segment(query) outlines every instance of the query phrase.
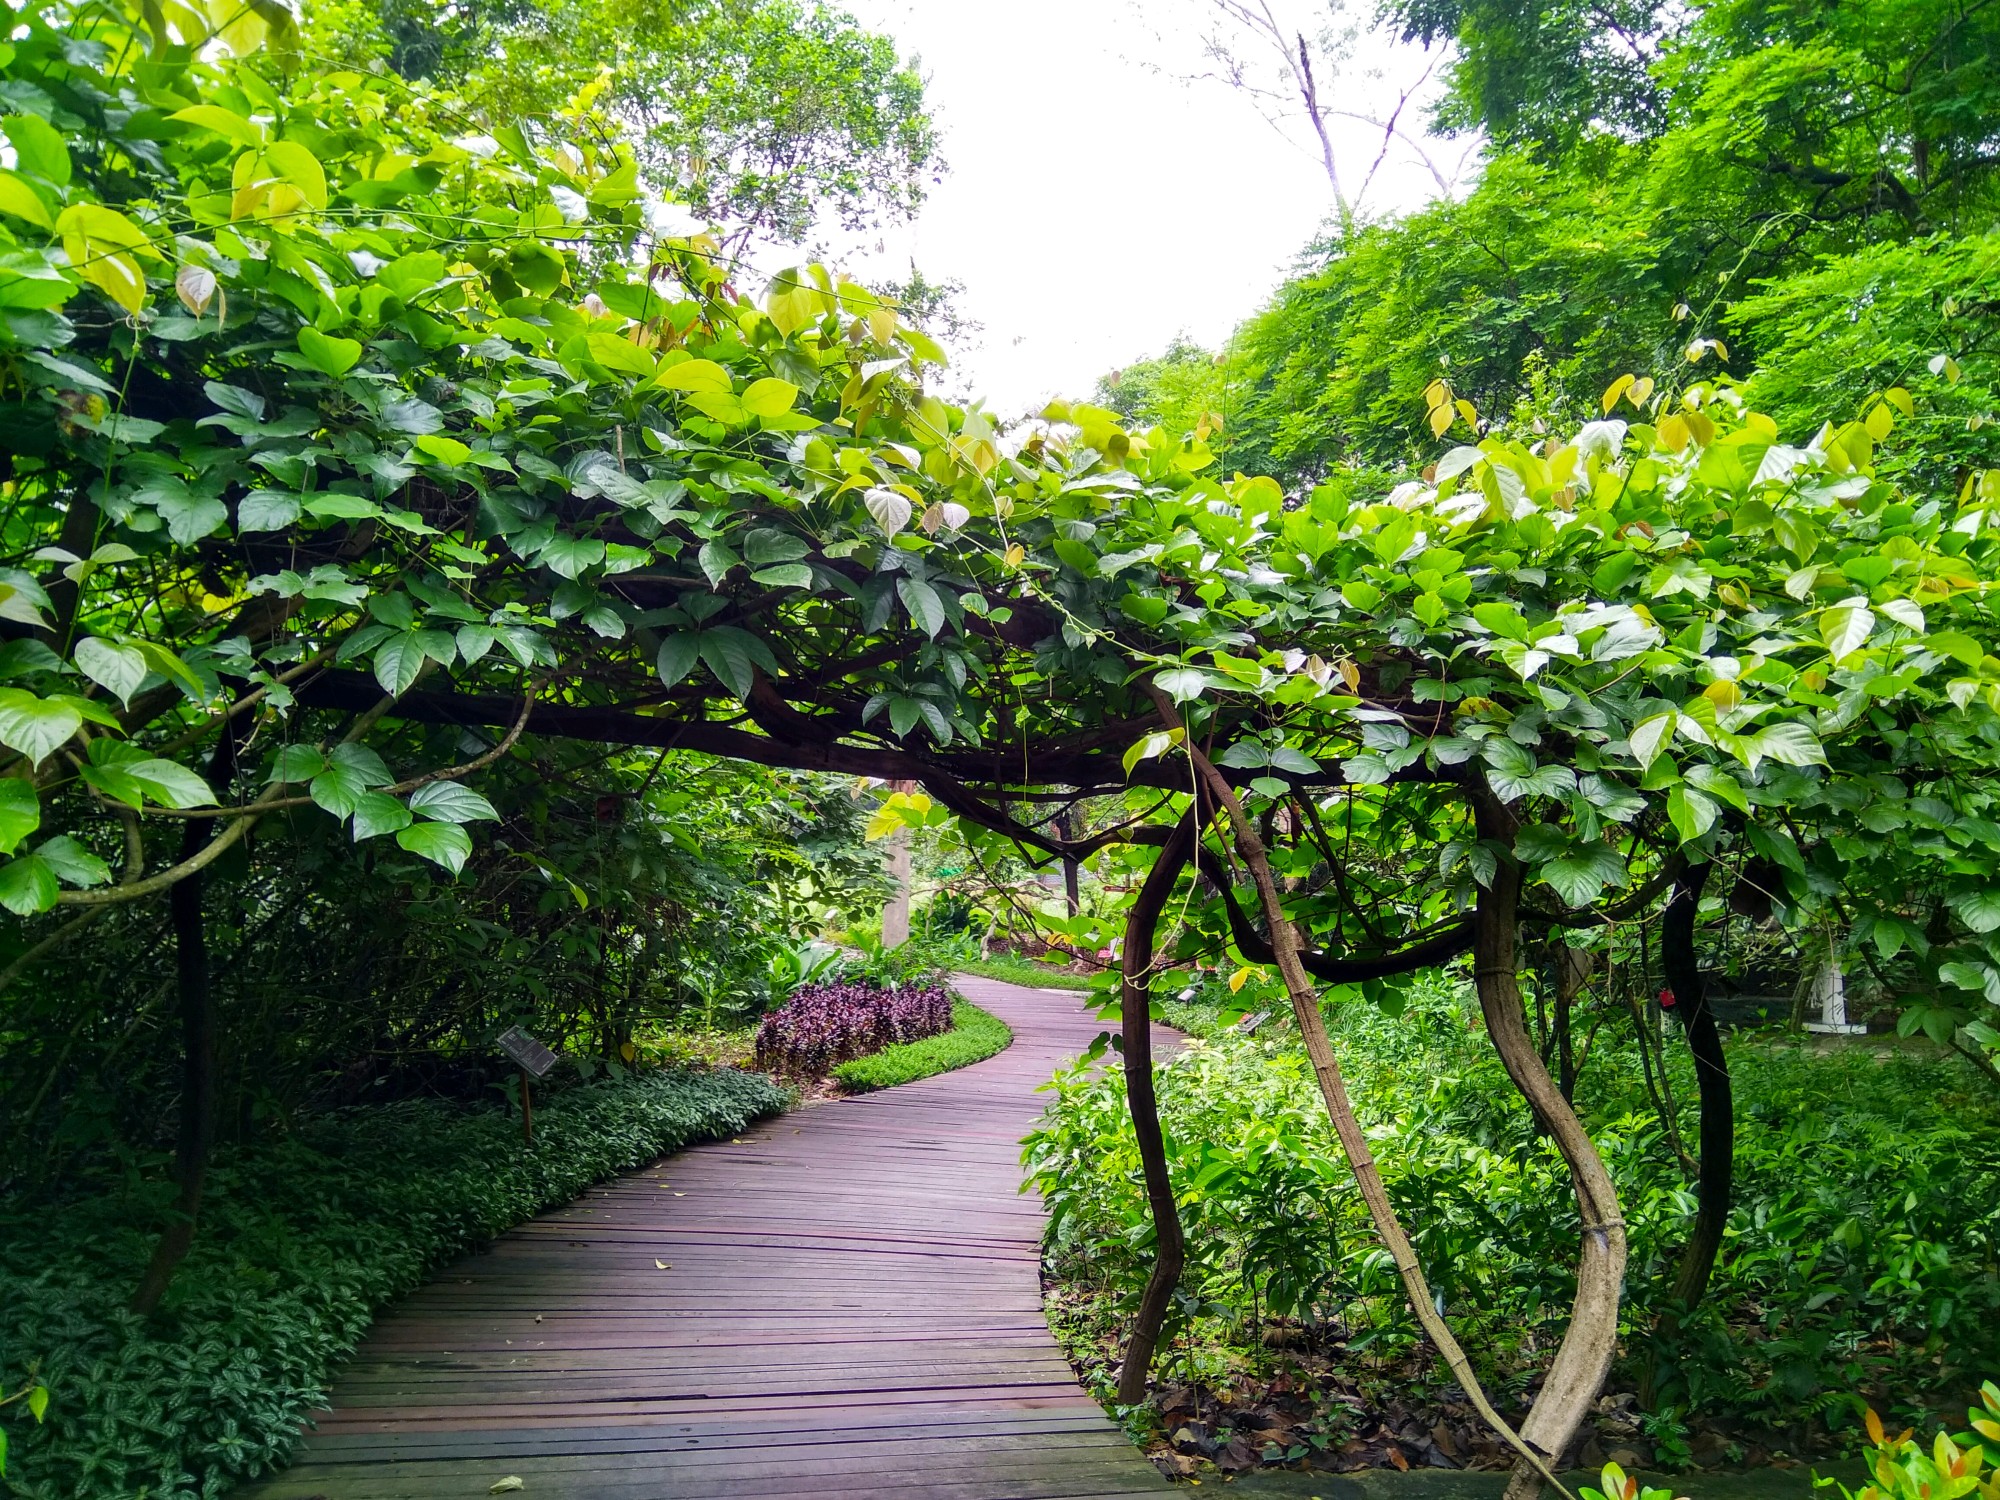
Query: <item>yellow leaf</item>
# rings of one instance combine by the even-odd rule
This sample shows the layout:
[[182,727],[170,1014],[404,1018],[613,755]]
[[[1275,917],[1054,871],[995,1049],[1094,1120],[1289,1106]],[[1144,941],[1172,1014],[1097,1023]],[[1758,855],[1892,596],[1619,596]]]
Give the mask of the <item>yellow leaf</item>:
[[1887,438],[1893,429],[1894,423],[1893,413],[1886,402],[1879,402],[1870,409],[1864,420],[1864,428],[1872,439],[1879,442]]
[[1458,414],[1462,416],[1469,428],[1476,428],[1477,422],[1476,408],[1469,401],[1461,398],[1454,403]]
[[1635,384],[1635,377],[1629,373],[1619,376],[1602,394],[1602,411],[1606,416],[1614,409],[1618,401]]
[[1451,401],[1451,387],[1441,379],[1434,379],[1424,390],[1427,407],[1433,408],[1443,405],[1448,406]]
[[1706,686],[1702,695],[1722,711],[1736,708],[1743,700],[1743,694],[1738,684],[1734,680],[1720,679]]
[[1705,447],[1713,441],[1716,429],[1712,420],[1699,411],[1689,411],[1686,415],[1685,420],[1690,434],[1697,445]]
[[656,1259],[655,1263],[657,1268],[663,1270],[671,1269],[671,1265],[661,1260]]
[[1454,413],[1449,403],[1434,405],[1430,411],[1429,424],[1434,436],[1442,437],[1454,421]]
[[11,172],[0,170],[0,211],[31,223],[45,230],[52,230],[54,226],[49,210],[35,191],[26,181]]
[[1686,448],[1690,436],[1688,424],[1679,413],[1667,415],[1658,425],[1657,436],[1659,446],[1669,452],[1677,453]]
[[1006,567],[1011,570],[1019,567],[1025,556],[1025,549],[1020,543],[1010,545],[1007,549],[1003,560]]
[[1635,409],[1643,410],[1644,404],[1653,392],[1656,382],[1650,377],[1644,377],[1634,382],[1625,395]]
[[1900,386],[1892,386],[1883,393],[1883,399],[1899,410],[1906,419],[1914,419],[1914,406],[1912,397],[1906,389]]
[[1239,993],[1253,972],[1250,967],[1246,966],[1238,969],[1231,977],[1228,982],[1228,987],[1232,993]]

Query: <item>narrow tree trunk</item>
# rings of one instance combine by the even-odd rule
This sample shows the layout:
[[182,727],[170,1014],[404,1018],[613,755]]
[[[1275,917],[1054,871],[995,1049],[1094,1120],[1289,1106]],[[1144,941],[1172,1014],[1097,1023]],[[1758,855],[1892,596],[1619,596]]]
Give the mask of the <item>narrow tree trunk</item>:
[[[893,888],[882,914],[881,941],[884,949],[896,949],[908,941],[910,931],[912,883],[911,830],[906,826],[899,826],[887,840],[888,866]],[[911,780],[892,783],[892,790],[908,793],[917,785]]]
[[1703,1298],[1717,1258],[1732,1205],[1734,1144],[1732,1083],[1718,1028],[1708,1001],[1695,951],[1694,930],[1701,898],[1711,865],[1692,866],[1678,881],[1661,923],[1662,968],[1694,1060],[1698,1095],[1698,1139],[1697,1217],[1675,1273],[1668,1316],[1676,1326],[1680,1315],[1693,1310]]
[[[1614,1185],[1591,1140],[1546,1069],[1528,1031],[1518,979],[1516,937],[1520,868],[1503,858],[1489,886],[1479,892],[1475,916],[1475,985],[1488,1032],[1510,1078],[1555,1142],[1571,1172],[1582,1222],[1576,1293],[1569,1326],[1520,1433],[1542,1459],[1540,1464],[1516,1463],[1504,1500],[1532,1500],[1541,1490],[1547,1467],[1556,1464],[1598,1395],[1615,1353],[1627,1243]],[[1483,789],[1473,794],[1482,838],[1512,841],[1514,817]]]
[[1559,1088],[1565,1100],[1574,1102],[1577,1074],[1572,1030],[1575,998],[1582,990],[1591,971],[1592,961],[1589,951],[1558,943],[1556,950],[1558,976],[1555,1005],[1555,1032]]
[[1126,1348],[1119,1376],[1117,1399],[1120,1405],[1136,1405],[1145,1398],[1151,1362],[1185,1258],[1185,1241],[1165,1154],[1163,1132],[1157,1111],[1150,1028],[1150,983],[1158,920],[1198,837],[1197,811],[1191,807],[1160,852],[1127,917],[1122,965],[1121,1038],[1126,1096],[1141,1159],[1143,1178],[1156,1241],[1155,1259]]
[[[1397,1269],[1413,1313],[1482,1419],[1529,1464],[1562,1489],[1542,1458],[1497,1411],[1443,1316],[1438,1311],[1419,1263],[1388,1196],[1366,1136],[1352,1108],[1320,1011],[1316,992],[1300,958],[1300,942],[1285,915],[1265,849],[1229,783],[1190,739],[1183,744],[1201,781],[1228,814],[1238,847],[1251,873],[1270,929],[1272,954],[1285,983],[1324,1102],[1377,1235]],[[1148,688],[1168,729],[1185,727],[1178,710],[1163,691]]]
[[[176,943],[177,980],[184,1056],[175,1163],[178,1191],[170,1222],[161,1235],[132,1300],[132,1311],[148,1316],[158,1308],[178,1266],[191,1247],[213,1138],[215,1047],[212,998],[204,916],[205,872],[198,871],[172,886],[169,896],[171,921]],[[188,821],[180,859],[190,859],[204,847],[211,824],[205,820]]]

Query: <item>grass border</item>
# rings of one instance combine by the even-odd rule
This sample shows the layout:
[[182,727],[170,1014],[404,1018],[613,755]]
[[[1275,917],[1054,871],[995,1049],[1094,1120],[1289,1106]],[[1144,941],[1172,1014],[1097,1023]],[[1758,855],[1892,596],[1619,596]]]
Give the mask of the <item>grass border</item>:
[[871,1092],[951,1071],[988,1059],[1012,1044],[1013,1032],[1002,1019],[956,995],[952,1003],[953,1027],[948,1033],[892,1046],[838,1065],[831,1076],[852,1092]]
[[1082,992],[1092,989],[1092,978],[1032,959],[1010,954],[1001,954],[986,958],[967,958],[955,960],[952,965],[955,970],[980,977],[1037,988],[1056,988]]

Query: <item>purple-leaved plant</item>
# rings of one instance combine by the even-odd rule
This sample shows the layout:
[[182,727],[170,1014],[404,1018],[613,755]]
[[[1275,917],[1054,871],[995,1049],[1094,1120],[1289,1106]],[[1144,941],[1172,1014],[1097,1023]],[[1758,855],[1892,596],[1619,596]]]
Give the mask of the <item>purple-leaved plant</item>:
[[841,1063],[894,1044],[942,1034],[952,1027],[950,994],[937,984],[888,988],[852,982],[820,982],[801,986],[781,1008],[764,1016],[755,1038],[755,1067],[798,1078],[821,1078]]

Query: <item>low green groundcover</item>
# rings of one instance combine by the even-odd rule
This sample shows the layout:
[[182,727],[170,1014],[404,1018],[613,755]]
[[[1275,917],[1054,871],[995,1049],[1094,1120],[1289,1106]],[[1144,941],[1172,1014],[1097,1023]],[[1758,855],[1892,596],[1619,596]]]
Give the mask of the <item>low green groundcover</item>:
[[878,1090],[961,1068],[998,1054],[1012,1042],[1012,1030],[998,1017],[961,999],[953,1000],[953,1027],[948,1033],[892,1046],[842,1064],[834,1070],[833,1078],[856,1092]]
[[762,1075],[723,1070],[650,1073],[569,1089],[536,1110],[534,1149],[523,1148],[518,1120],[503,1110],[418,1100],[328,1115],[273,1143],[224,1154],[213,1174],[198,1239],[159,1315],[149,1323],[123,1311],[150,1251],[154,1216],[118,1190],[32,1213],[14,1207],[0,1216],[0,1370],[10,1391],[34,1368],[53,1392],[44,1427],[13,1407],[5,1415],[12,1448],[0,1491],[29,1500],[155,1500],[213,1496],[285,1460],[301,1417],[321,1400],[332,1366],[355,1347],[379,1308],[414,1288],[430,1270],[602,1179],[694,1142],[730,1135],[785,1108],[789,1095]]

